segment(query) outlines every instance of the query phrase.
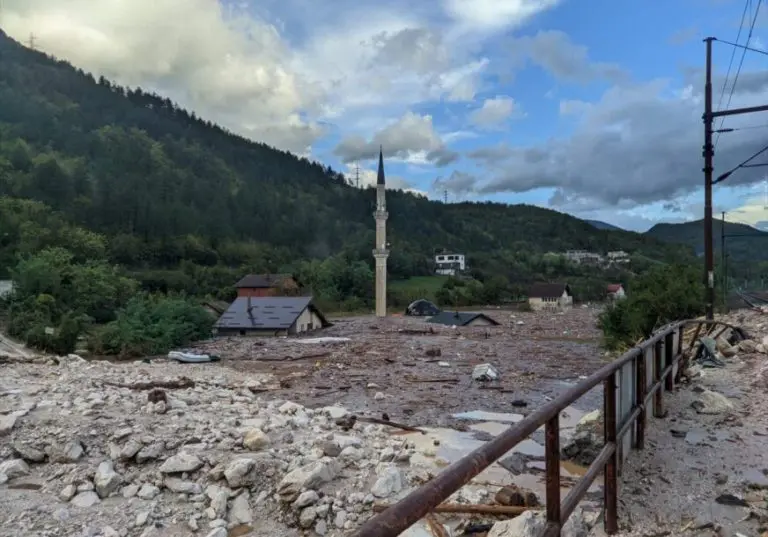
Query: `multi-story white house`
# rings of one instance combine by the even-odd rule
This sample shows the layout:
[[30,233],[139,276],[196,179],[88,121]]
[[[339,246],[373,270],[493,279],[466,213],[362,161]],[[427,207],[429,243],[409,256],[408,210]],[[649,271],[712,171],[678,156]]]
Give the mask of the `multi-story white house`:
[[565,252],[565,257],[569,260],[576,263],[589,263],[598,264],[603,261],[603,257],[599,254],[582,250],[570,250]]
[[466,270],[467,268],[464,254],[443,253],[435,255],[435,270],[436,274],[454,276]]
[[621,264],[625,264],[630,262],[630,257],[628,253],[620,250],[621,251],[611,251],[607,253],[607,258],[609,262],[614,263]]

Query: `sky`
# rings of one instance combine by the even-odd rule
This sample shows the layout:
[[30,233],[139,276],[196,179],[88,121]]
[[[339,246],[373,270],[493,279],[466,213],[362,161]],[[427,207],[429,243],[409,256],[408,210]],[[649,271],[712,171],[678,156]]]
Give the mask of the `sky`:
[[[747,20],[737,42],[746,45],[752,17],[756,19],[749,46],[763,51],[768,43],[768,1],[748,0],[432,0],[428,2],[351,0],[0,0],[0,27],[17,40],[127,86],[157,91],[196,113],[245,136],[329,165],[366,185],[374,183],[377,149],[383,146],[389,186],[448,201],[481,200],[533,204],[643,232],[656,223],[689,221],[703,216],[702,162],[705,46],[701,39],[708,36],[736,42],[744,12]],[[737,80],[732,84],[743,53],[736,51],[727,85],[726,76],[734,48],[718,41],[713,44],[713,91],[715,110],[768,104],[768,55],[747,51]],[[741,168],[715,189],[714,210],[728,212],[727,219],[768,228],[768,168]],[[716,136],[715,176],[733,168],[768,144],[768,112],[730,116],[721,127],[735,130]]]

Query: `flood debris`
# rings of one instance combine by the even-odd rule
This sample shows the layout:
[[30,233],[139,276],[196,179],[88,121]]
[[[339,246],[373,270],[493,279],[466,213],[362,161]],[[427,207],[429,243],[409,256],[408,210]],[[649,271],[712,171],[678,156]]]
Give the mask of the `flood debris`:
[[498,371],[491,363],[487,363],[477,365],[473,370],[472,375],[473,380],[482,382],[486,382],[495,381],[499,379],[500,375]]

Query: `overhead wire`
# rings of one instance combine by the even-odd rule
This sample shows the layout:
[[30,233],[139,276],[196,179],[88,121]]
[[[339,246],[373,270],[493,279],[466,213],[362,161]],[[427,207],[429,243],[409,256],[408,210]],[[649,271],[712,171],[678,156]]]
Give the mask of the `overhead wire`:
[[[721,109],[722,102],[727,88],[728,82],[736,53],[735,47],[732,51],[728,67],[718,101],[717,110]],[[749,7],[751,4],[751,0],[746,0],[745,3],[736,39],[736,43],[738,45],[744,25]],[[717,141],[719,138],[719,133],[714,145],[717,146]],[[722,125],[722,119],[721,121],[721,127]]]
[[[725,107],[726,109],[730,106],[745,58],[747,49],[743,47],[741,59],[732,83],[730,89],[728,100]],[[745,47],[749,47],[761,6],[762,0],[757,0],[757,2],[748,33]],[[720,125],[717,130],[721,130],[725,121],[725,117],[721,117]],[[721,133],[717,133],[714,145],[716,149]],[[741,26],[737,38],[736,43],[738,43],[741,32]],[[744,9],[751,4],[751,0],[747,0],[747,4]],[[719,108],[721,103],[719,103],[717,108]]]
[[768,146],[765,146],[764,148],[757,152],[734,168],[722,175],[712,182],[713,185],[718,183],[724,180],[734,172],[740,168],[745,167],[753,160],[762,154],[768,151]]

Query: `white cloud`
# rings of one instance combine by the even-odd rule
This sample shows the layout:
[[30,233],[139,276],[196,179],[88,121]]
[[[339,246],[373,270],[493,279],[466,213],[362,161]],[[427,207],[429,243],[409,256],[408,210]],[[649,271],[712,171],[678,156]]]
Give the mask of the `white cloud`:
[[485,100],[481,107],[474,111],[470,115],[470,121],[481,127],[488,128],[497,126],[509,119],[514,114],[519,112],[517,104],[513,98],[504,96],[499,96]]
[[359,135],[350,136],[342,140],[334,150],[335,154],[339,156],[346,163],[377,158],[380,147],[386,156],[396,157],[409,162],[417,163],[421,161],[433,163],[438,166],[444,166],[453,162],[458,158],[457,154],[446,147],[443,141],[434,129],[432,117],[428,115],[423,116],[409,112],[396,121],[391,123],[376,133],[369,141]]
[[443,0],[447,13],[463,28],[469,31],[496,31],[508,28],[518,27],[529,21],[532,17],[557,5],[561,0]]
[[[347,169],[344,175],[349,184],[357,187],[364,188],[376,185],[377,179],[377,170],[362,167],[358,167],[353,164],[348,164]],[[413,184],[402,177],[395,175],[386,174],[386,188],[389,190],[403,190],[410,193],[426,197],[427,193],[421,190],[414,188]],[[385,163],[385,172],[386,170],[386,161]]]

